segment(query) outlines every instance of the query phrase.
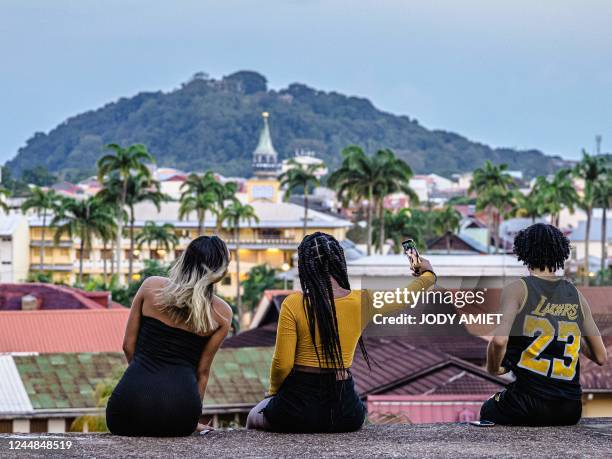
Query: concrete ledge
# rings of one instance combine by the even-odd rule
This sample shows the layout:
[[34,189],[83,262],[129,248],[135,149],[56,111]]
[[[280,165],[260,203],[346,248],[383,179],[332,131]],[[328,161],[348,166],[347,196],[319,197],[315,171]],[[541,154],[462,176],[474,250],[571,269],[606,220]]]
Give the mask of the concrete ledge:
[[[612,418],[583,420],[578,426],[537,428],[525,427],[497,427],[481,428],[463,424],[436,424],[380,426],[368,425],[358,432],[347,434],[316,434],[312,435],[278,434],[243,430],[216,431],[203,436],[195,436],[180,438],[135,438],[117,437],[107,434],[0,434],[0,456],[25,458],[44,457],[86,457],[107,458],[130,457],[164,458],[171,457],[226,457],[230,458],[271,457],[304,457],[308,458],[329,457],[437,457],[445,458],[468,457],[530,457],[541,455],[548,457],[593,457],[612,458]],[[27,450],[16,451],[8,449],[10,440],[70,440],[73,444],[72,449],[63,451]]]

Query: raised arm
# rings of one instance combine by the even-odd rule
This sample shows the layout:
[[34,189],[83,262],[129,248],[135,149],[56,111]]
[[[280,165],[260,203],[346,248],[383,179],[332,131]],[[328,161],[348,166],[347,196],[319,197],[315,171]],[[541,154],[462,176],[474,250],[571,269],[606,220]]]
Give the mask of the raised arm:
[[231,307],[224,301],[217,297],[214,297],[213,304],[213,308],[215,312],[215,318],[220,325],[210,337],[204,347],[198,366],[197,374],[198,388],[201,399],[204,399],[206,387],[209,379],[210,371],[214,358],[220,346],[227,335],[231,326],[233,313]]
[[404,289],[400,289],[400,296],[393,290],[384,291],[378,290],[364,290],[362,296],[362,303],[365,310],[365,314],[363,328],[371,321],[375,314],[389,315],[411,306],[413,302],[421,292],[425,292],[435,284],[436,277],[433,273],[433,269],[429,261],[422,257],[420,263],[415,266],[414,275],[418,277],[410,282]]
[[291,301],[298,301],[302,295],[294,294],[286,298],[281,307],[279,319],[274,353],[271,365],[270,376],[270,383],[268,395],[275,395],[284,381],[291,371],[294,365],[297,340],[297,326],[295,318],[288,304]]
[[585,356],[599,365],[604,365],[607,359],[607,351],[598,328],[594,321],[590,307],[586,299],[581,292],[579,292],[581,307],[583,314],[583,334],[582,343],[587,345],[582,347],[582,350]]

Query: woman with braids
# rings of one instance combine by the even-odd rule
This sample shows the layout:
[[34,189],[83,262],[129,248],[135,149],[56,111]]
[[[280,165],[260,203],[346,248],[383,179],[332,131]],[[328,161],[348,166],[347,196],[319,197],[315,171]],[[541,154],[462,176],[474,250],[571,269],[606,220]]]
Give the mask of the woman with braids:
[[480,415],[482,420],[511,425],[570,425],[578,422],[582,412],[579,352],[600,365],[605,363],[607,356],[606,349],[585,298],[572,283],[555,274],[562,269],[570,253],[569,241],[555,226],[539,223],[517,233],[514,243],[514,254],[528,267],[530,275],[512,283],[505,287],[501,296],[502,323],[489,344],[487,352],[487,370],[497,376],[512,371],[516,379],[503,391],[496,394],[483,404]]
[[232,311],[227,303],[213,294],[213,286],[226,275],[229,253],[225,243],[218,237],[201,236],[192,241],[170,270],[169,277],[150,277],[145,280],[133,300],[124,339],[124,350],[129,366],[110,397],[106,412],[107,425],[112,434],[130,436],[187,436],[198,430],[206,430],[198,423],[202,410],[202,403],[213,358],[231,326]]
[[[369,363],[361,335],[363,330],[375,313],[388,314],[409,306],[404,303],[389,303],[378,309],[373,306],[372,291],[350,289],[343,250],[337,240],[328,234],[317,232],[305,237],[298,248],[298,268],[302,292],[290,295],[284,301],[280,311],[275,350],[272,362],[268,397],[253,408],[247,419],[247,428],[286,432],[345,432],[358,430],[362,426],[365,416],[365,408],[356,393],[350,369],[358,342],[365,359]],[[412,291],[427,289],[435,283],[435,276],[428,261],[422,258],[420,264],[414,267],[414,273],[419,277],[407,288]]]

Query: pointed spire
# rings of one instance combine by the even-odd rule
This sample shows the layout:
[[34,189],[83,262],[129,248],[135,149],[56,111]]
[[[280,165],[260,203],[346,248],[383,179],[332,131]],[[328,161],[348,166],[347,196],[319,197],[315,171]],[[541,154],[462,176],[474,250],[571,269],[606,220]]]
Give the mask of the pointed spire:
[[276,159],[277,153],[273,145],[271,137],[268,119],[269,117],[269,113],[264,111],[262,115],[264,123],[264,126],[260,134],[258,145],[252,155],[257,159],[257,155],[272,156]]

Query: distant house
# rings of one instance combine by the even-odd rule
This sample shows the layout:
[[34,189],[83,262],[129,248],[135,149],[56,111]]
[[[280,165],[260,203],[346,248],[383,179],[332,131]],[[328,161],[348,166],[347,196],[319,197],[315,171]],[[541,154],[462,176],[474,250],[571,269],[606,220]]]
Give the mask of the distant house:
[[[589,250],[589,256],[593,259],[592,270],[599,270],[600,266],[601,254],[602,218],[594,218],[591,223],[590,233],[588,238]],[[573,259],[580,264],[584,261],[586,250],[586,221],[581,221],[576,229],[571,232],[569,238],[574,248]],[[606,220],[606,239],[608,259],[606,260],[607,266],[612,266],[612,218]]]
[[427,242],[427,254],[443,254],[447,253],[452,254],[485,254],[488,250],[487,246],[467,235],[462,233],[457,234],[450,232],[434,239]]

